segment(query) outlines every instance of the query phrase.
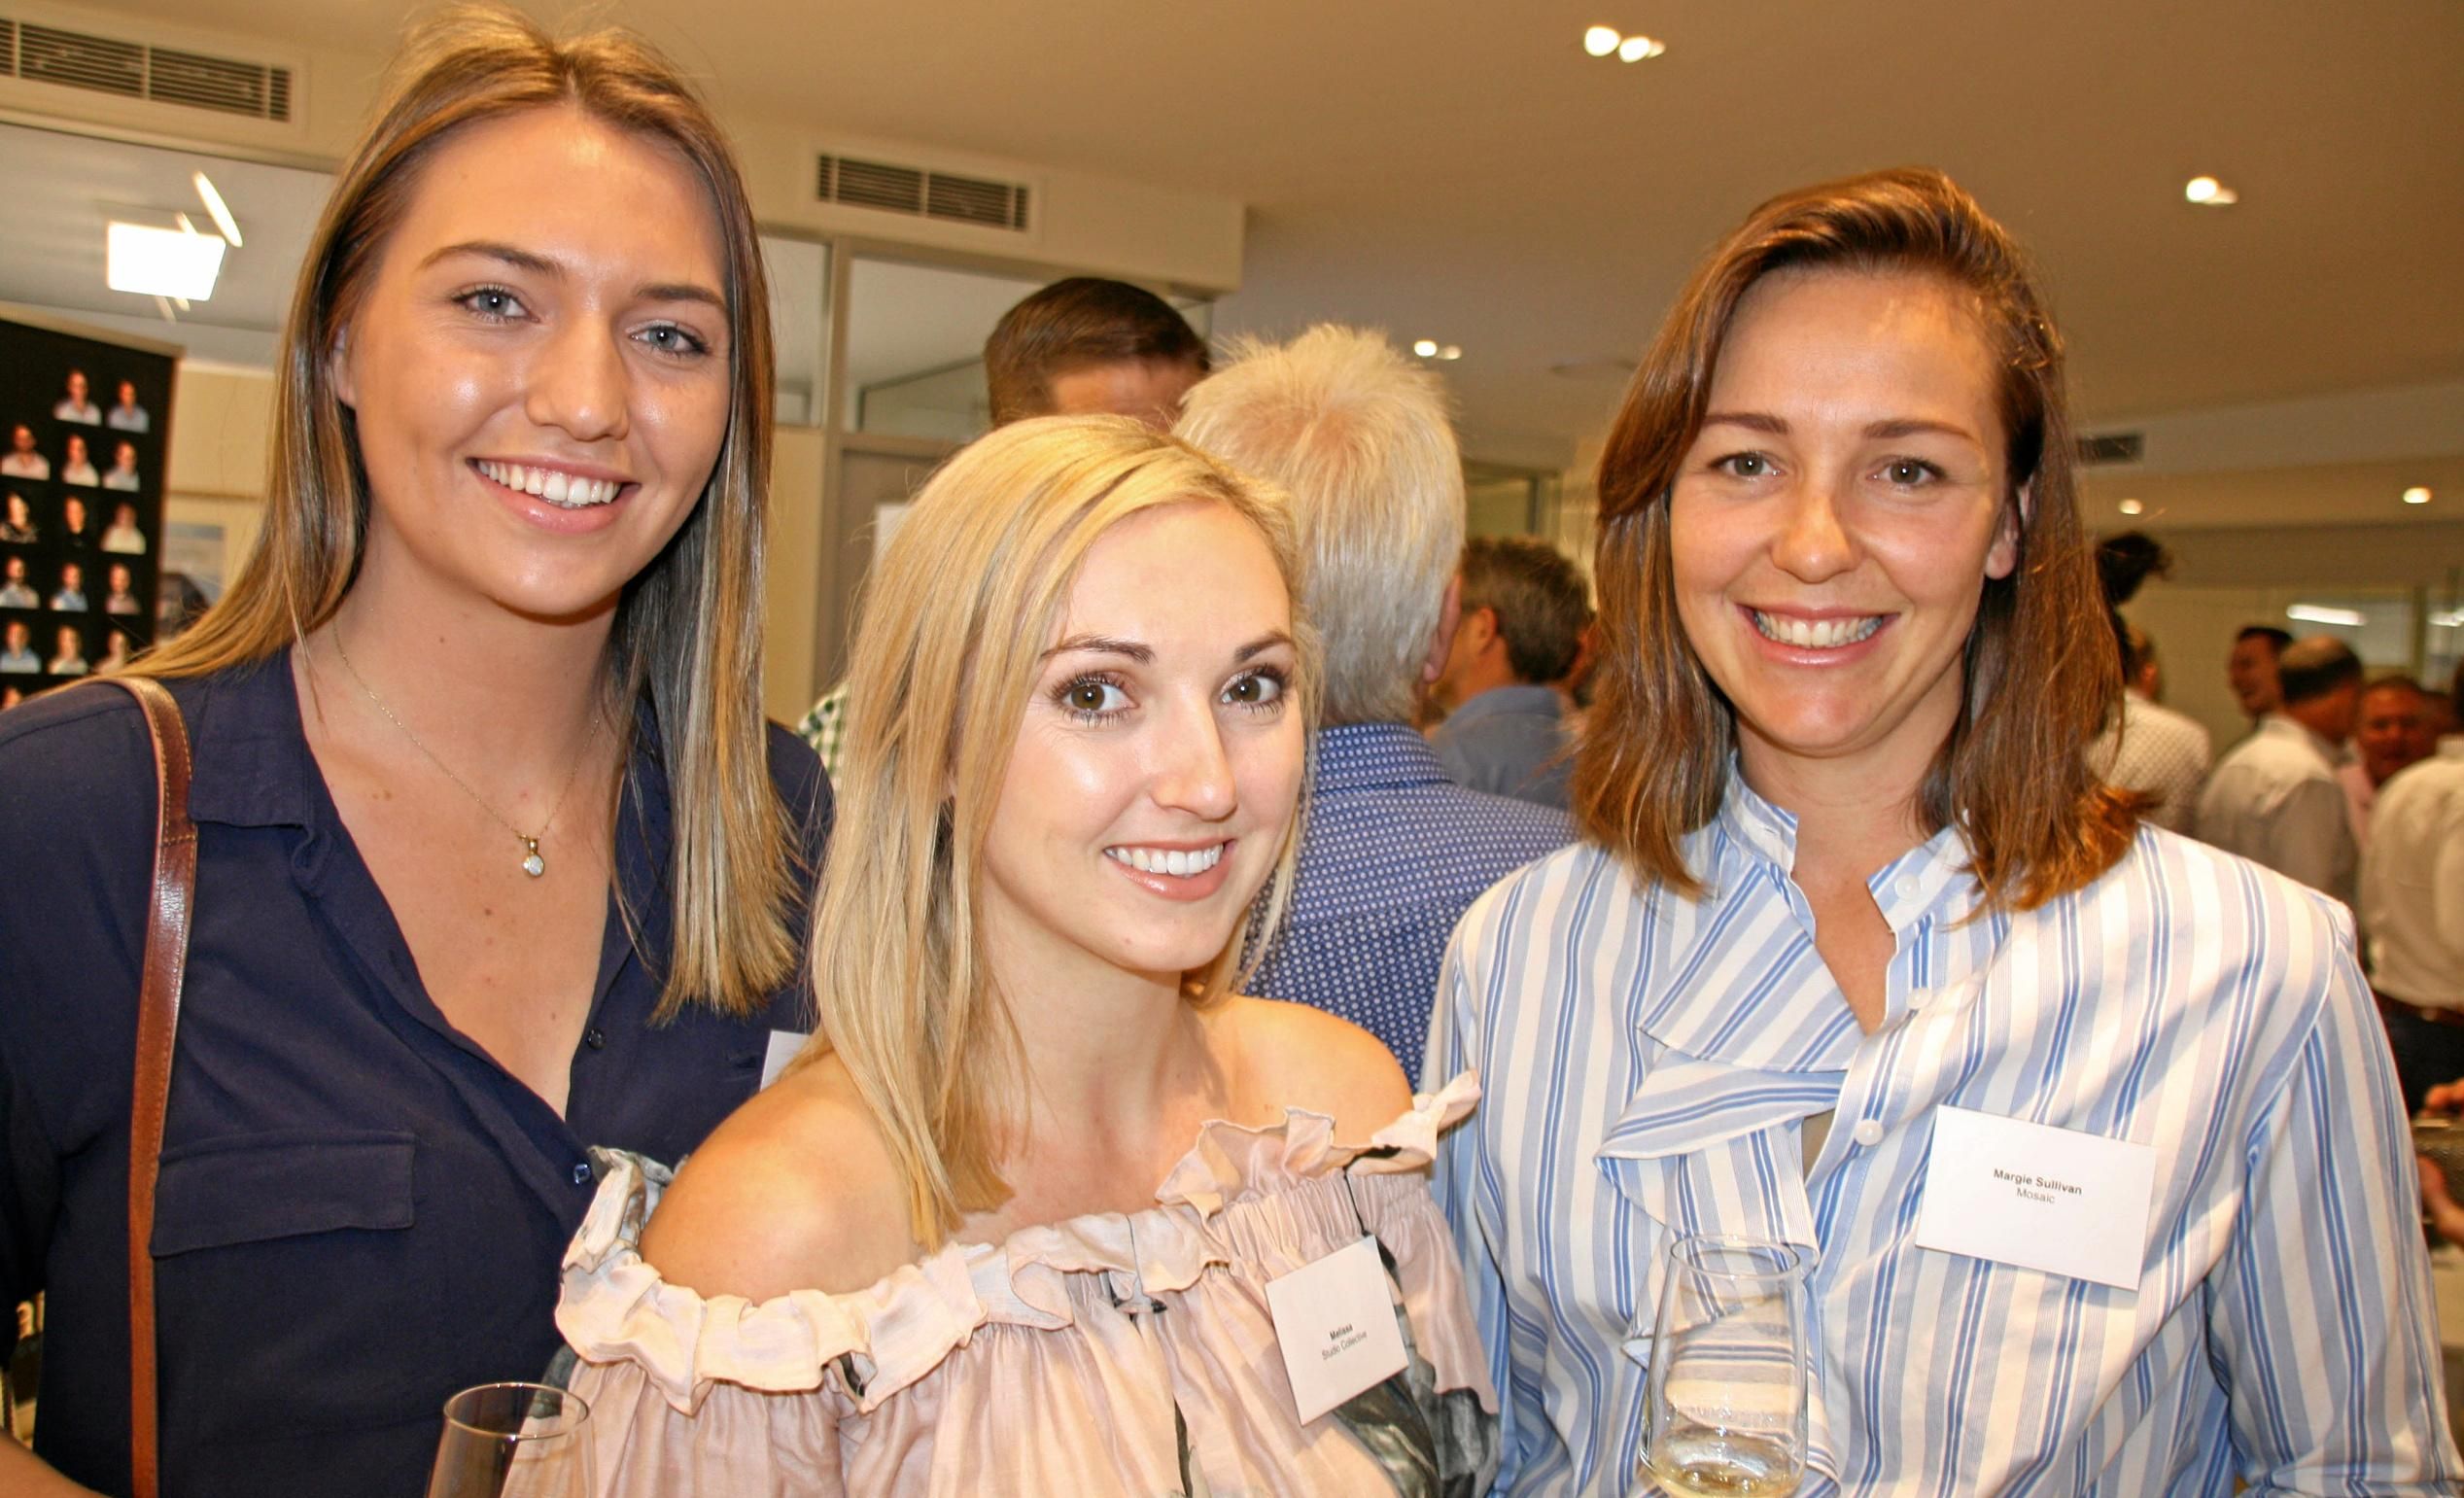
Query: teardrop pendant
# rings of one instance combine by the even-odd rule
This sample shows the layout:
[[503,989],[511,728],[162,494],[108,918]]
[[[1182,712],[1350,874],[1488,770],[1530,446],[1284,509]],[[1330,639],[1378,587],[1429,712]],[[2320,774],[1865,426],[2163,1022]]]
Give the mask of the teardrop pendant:
[[538,851],[538,839],[524,836],[522,840],[526,847],[527,854],[521,865],[525,873],[532,877],[537,878],[543,875],[545,864]]

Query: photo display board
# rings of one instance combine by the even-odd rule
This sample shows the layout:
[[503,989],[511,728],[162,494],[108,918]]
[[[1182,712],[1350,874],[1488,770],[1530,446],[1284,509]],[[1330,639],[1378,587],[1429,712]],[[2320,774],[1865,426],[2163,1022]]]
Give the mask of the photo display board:
[[0,708],[38,691],[123,662],[156,638],[163,536],[164,464],[175,361],[167,356],[0,317]]

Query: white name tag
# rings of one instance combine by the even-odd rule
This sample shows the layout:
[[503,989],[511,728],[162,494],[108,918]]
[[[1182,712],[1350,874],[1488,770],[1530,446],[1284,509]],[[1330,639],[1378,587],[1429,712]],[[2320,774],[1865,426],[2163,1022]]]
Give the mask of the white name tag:
[[1405,1369],[1406,1356],[1387,1280],[1373,1238],[1367,1237],[1267,1284],[1267,1294],[1300,1418],[1305,1424]]
[[782,1070],[802,1050],[810,1037],[809,1033],[778,1030],[772,1030],[769,1036],[757,1090],[765,1090],[776,1081]]
[[2028,1268],[2129,1290],[2139,1286],[2157,1159],[2152,1146],[1945,1106],[1937,1108],[1916,1239],[1917,1246]]

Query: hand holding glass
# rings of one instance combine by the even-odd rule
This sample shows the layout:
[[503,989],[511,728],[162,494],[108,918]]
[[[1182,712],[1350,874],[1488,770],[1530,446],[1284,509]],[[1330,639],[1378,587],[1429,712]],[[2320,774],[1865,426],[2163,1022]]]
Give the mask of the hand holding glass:
[[1648,1425],[1642,1477],[1680,1498],[1781,1498],[1795,1491],[1802,1477],[1807,1442],[1807,1256],[1786,1243],[1739,1237],[1694,1237],[1670,1241],[1648,1373]]

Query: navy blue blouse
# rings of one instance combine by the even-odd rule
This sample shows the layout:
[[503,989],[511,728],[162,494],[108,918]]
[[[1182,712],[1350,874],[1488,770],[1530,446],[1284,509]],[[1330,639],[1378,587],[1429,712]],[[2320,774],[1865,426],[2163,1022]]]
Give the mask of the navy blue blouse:
[[[164,1491],[190,1498],[226,1494],[418,1494],[433,1456],[445,1396],[474,1382],[538,1376],[560,1342],[552,1323],[561,1254],[595,1190],[584,1146],[607,1143],[675,1162],[754,1091],[771,1030],[810,1028],[802,982],[774,993],[768,1013],[737,1021],[697,1008],[653,1028],[668,928],[669,791],[647,716],[629,769],[614,863],[639,924],[639,946],[610,899],[595,993],[563,1118],[451,1027],[425,991],[393,915],[338,815],[306,745],[287,652],[258,666],[173,685],[194,743],[191,815],[199,830],[197,893],[152,1242],[156,1257]],[[136,996],[155,841],[151,749],[134,702],[116,688],[81,684],[0,714],[0,1308],[48,1292],[38,1450],[70,1479],[116,1494],[127,1489],[126,1166]],[[811,749],[774,725],[768,750],[775,788],[806,830],[805,860],[816,864],[831,812],[828,789]]]

